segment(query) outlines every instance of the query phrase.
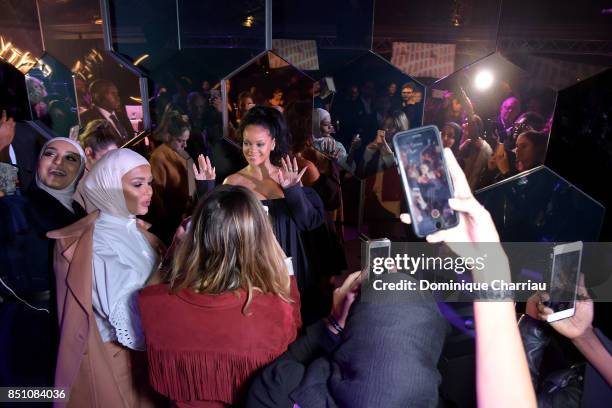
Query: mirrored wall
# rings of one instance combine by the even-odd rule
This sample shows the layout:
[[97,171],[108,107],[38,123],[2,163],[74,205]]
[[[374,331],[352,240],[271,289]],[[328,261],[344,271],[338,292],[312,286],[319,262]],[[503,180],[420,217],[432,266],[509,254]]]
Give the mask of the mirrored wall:
[[79,125],[76,91],[73,76],[69,69],[47,54],[40,59],[35,67],[28,72],[25,77],[32,120],[44,127],[55,136],[69,137],[71,127]]
[[556,92],[535,80],[526,72],[496,53],[489,56],[432,84],[425,111],[425,124],[434,124],[441,130],[444,146],[452,149],[464,171],[473,191],[535,167],[544,163],[552,115],[554,111]]

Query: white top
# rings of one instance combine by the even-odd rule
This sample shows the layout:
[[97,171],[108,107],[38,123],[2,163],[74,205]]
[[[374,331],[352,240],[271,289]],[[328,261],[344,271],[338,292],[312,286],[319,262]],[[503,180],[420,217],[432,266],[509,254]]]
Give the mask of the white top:
[[111,115],[115,115],[115,117],[118,121],[118,118],[114,111],[110,112],[98,106],[96,106],[96,107],[104,118],[115,130],[120,136],[122,134],[121,133],[115,124],[115,122],[111,119]]
[[145,350],[144,336],[137,306],[138,292],[143,286],[157,265],[157,255],[142,232],[138,229],[135,218],[118,217],[102,212],[96,222],[93,235],[93,273],[92,304],[98,329],[104,342],[117,341],[130,349]]

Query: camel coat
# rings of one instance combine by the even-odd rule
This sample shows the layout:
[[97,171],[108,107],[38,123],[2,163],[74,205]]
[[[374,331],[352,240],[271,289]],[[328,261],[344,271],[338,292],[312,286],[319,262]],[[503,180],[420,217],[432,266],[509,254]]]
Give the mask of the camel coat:
[[[92,306],[92,281],[93,277],[92,262],[93,230],[100,211],[95,211],[79,221],[65,228],[47,233],[47,237],[56,239],[54,259],[60,332],[60,340],[55,377],[55,386],[65,388],[70,394],[70,400],[66,403],[54,403],[58,407],[135,407],[155,405],[147,391],[148,383],[144,353],[135,352],[113,342],[103,342],[97,327]],[[143,230],[143,232],[153,247],[161,250],[161,245],[155,236]],[[141,380],[142,384],[136,384],[137,380]]]

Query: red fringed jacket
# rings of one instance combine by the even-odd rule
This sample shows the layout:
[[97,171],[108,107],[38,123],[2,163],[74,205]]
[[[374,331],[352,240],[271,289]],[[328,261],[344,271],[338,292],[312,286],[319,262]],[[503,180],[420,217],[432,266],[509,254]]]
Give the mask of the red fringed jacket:
[[155,390],[171,399],[179,406],[222,407],[239,402],[246,391],[242,386],[257,369],[267,364],[284,352],[289,344],[295,340],[300,323],[299,314],[299,297],[292,277],[292,297],[295,303],[287,303],[276,295],[255,293],[246,315],[241,312],[247,295],[244,290],[219,295],[197,294],[190,290],[184,290],[170,295],[168,285],[163,284],[147,287],[141,291],[139,301],[143,329],[145,333],[149,366],[150,382]]

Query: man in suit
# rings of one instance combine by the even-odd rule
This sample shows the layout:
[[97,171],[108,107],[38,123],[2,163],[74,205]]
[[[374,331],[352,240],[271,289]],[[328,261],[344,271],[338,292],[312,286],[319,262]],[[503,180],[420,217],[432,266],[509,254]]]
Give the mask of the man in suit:
[[32,183],[36,172],[39,151],[41,146],[40,137],[32,128],[25,123],[21,122],[16,122],[7,116],[4,110],[0,119],[0,162],[9,163],[18,167],[18,175],[19,185],[22,191],[27,191]]
[[99,79],[91,83],[89,89],[93,103],[92,107],[80,115],[81,126],[86,127],[89,122],[98,119],[106,119],[111,125],[111,127],[123,143],[131,139],[134,135],[133,129],[122,105],[117,87],[113,82],[103,79]]

